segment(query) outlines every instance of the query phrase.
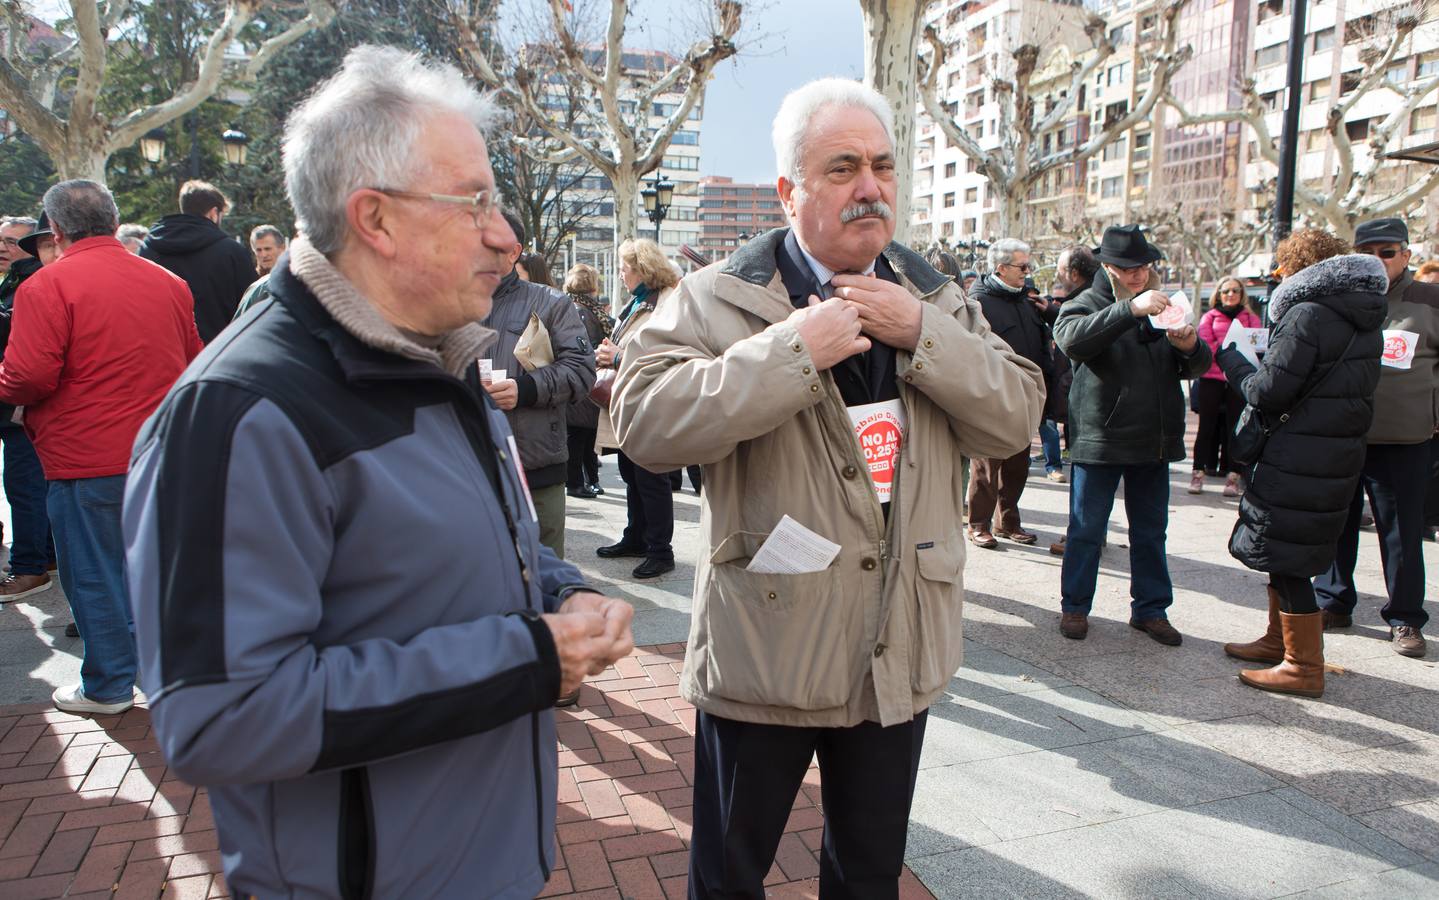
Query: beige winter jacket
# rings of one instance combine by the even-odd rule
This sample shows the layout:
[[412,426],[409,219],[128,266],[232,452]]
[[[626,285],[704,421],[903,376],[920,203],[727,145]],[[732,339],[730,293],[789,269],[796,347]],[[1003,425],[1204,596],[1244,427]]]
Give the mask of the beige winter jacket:
[[[894,243],[884,252],[903,284],[925,304],[917,351],[897,353],[897,375],[908,422],[887,526],[840,393],[829,372],[818,372],[788,317],[794,311],[774,263],[785,229],[758,238],[728,260],[686,277],[675,294],[635,335],[625,353],[611,409],[624,452],[654,472],[703,463],[702,557],[697,568],[691,630],[681,692],[687,700],[713,714],[744,721],[800,726],[850,726],[869,719],[887,726],[907,721],[930,704],[960,665],[963,562],[961,456],[1004,458],[1027,446],[1044,401],[1041,372],[991,333],[976,304],[914,253]],[[781,517],[786,514],[844,548],[829,569],[807,575],[764,575],[745,571],[751,557]]]

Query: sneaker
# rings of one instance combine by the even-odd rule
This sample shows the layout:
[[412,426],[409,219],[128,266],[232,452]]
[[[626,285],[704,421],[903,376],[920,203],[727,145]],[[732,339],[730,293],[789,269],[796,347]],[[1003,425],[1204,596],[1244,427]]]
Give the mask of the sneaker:
[[76,684],[70,686],[57,688],[52,695],[53,705],[59,710],[72,713],[94,715],[113,715],[125,712],[133,706],[133,695],[126,699],[110,703],[103,703],[92,700],[84,695],[82,685]]
[[1203,492],[1204,473],[1201,471],[1196,471],[1192,473],[1191,480],[1187,489],[1188,494],[1199,494]]
[[0,603],[15,601],[47,590],[52,586],[52,579],[48,574],[28,575],[17,575],[11,574],[0,580]]
[[1401,625],[1391,629],[1391,639],[1396,653],[1403,656],[1414,658],[1420,658],[1426,655],[1427,649],[1426,641],[1419,629],[1408,625]]
[[1052,470],[1047,473],[1046,477],[1052,482],[1061,484],[1068,483],[1068,478],[1061,470]]
[[1230,473],[1227,477],[1225,485],[1221,494],[1227,498],[1237,498],[1241,492],[1239,484],[1239,475],[1236,473]]

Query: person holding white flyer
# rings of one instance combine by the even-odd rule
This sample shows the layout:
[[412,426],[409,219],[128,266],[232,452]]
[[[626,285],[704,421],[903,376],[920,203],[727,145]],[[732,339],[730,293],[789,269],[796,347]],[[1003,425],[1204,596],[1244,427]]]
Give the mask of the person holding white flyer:
[[1123,480],[1130,541],[1131,607],[1130,625],[1162,644],[1177,647],[1183,639],[1166,617],[1174,596],[1165,551],[1170,485],[1168,463],[1184,459],[1185,405],[1179,383],[1205,373],[1213,360],[1209,346],[1201,341],[1179,302],[1157,290],[1160,282],[1152,264],[1163,257],[1138,226],[1111,226],[1105,230],[1097,256],[1103,267],[1090,288],[1064,304],[1054,327],[1055,343],[1074,363],[1074,381],[1070,392],[1071,464],[1070,512],[1062,571],[1060,632],[1076,641],[1087,637],[1102,548],[1116,491]]
[[1355,252],[1378,257],[1390,281],[1383,329],[1384,347],[1360,486],[1356,489],[1332,567],[1313,582],[1326,630],[1351,627],[1358,599],[1353,580],[1364,494],[1368,494],[1377,530],[1388,598],[1379,615],[1389,627],[1392,646],[1399,655],[1420,658],[1428,651],[1422,629],[1427,622],[1423,552],[1425,489],[1430,479],[1431,450],[1437,428],[1436,401],[1439,397],[1439,286],[1416,282],[1409,268],[1408,226],[1395,217],[1361,223],[1356,230]]
[[622,448],[638,464],[660,472],[699,462],[705,466],[700,556],[681,696],[698,707],[689,897],[759,897],[805,771],[816,754],[821,769],[825,828],[819,887],[821,896],[896,897],[928,706],[942,693],[962,661],[962,457],[1008,457],[1027,446],[1045,398],[1040,370],[1003,344],[955,282],[894,239],[897,183],[892,113],[880,94],[851,80],[826,79],[803,86],[785,98],[774,124],[779,194],[792,225],[755,237],[726,260],[689,275],[637,333],[623,357],[611,409]]

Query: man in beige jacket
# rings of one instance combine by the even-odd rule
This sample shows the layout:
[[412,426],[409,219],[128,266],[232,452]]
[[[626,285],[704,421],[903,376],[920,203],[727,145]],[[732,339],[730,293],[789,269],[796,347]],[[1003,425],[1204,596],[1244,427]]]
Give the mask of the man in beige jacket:
[[[961,664],[962,457],[1008,457],[1027,444],[1044,401],[1041,373],[991,333],[976,304],[914,253],[893,241],[896,182],[891,113],[880,95],[853,82],[828,78],[789,94],[774,124],[779,193],[793,227],[762,234],[723,262],[684,278],[674,297],[637,332],[622,364],[612,407],[621,446],[637,463],[657,472],[697,463],[705,467],[702,525],[707,547],[699,564],[682,695],[698,707],[690,896],[759,897],[797,789],[814,754],[819,758],[826,823],[821,896],[896,896],[927,708]],[[840,547],[830,564],[811,563],[790,574],[762,574],[748,566],[785,515]]]

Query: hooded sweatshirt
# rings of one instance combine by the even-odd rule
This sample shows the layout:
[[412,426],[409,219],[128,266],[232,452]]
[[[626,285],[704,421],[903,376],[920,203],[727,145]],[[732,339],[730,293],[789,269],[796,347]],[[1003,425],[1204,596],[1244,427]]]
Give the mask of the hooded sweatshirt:
[[254,261],[248,249],[206,218],[180,213],[164,217],[153,229],[141,248],[139,255],[166,268],[186,281],[193,295],[196,324],[201,340],[208,344],[232,320],[241,298],[256,276]]

